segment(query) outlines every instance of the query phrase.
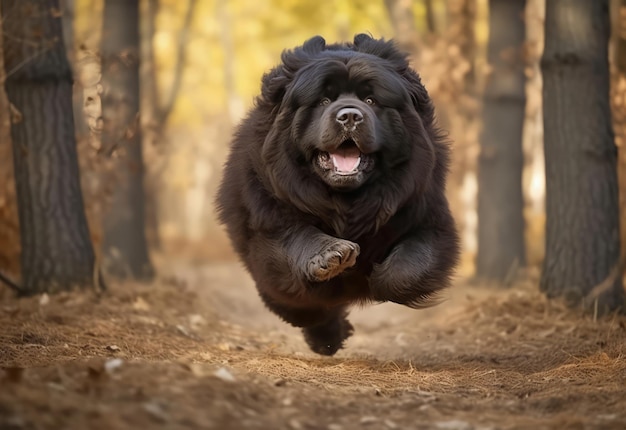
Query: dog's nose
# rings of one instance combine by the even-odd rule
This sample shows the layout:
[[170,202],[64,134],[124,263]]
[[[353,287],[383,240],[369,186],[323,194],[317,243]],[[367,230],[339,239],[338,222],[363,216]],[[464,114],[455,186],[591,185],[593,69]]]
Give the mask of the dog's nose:
[[344,128],[351,128],[357,125],[363,121],[363,115],[361,111],[355,108],[347,107],[348,108],[343,108],[338,111],[336,117],[336,121],[341,124],[342,124]]

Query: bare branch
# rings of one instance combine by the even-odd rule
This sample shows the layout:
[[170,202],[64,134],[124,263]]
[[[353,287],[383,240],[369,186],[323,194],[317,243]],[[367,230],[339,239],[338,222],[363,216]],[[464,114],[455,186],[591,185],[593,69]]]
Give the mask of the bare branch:
[[0,272],[0,281],[15,291],[19,294],[22,294],[23,292],[22,288],[17,285],[17,284],[7,277]]

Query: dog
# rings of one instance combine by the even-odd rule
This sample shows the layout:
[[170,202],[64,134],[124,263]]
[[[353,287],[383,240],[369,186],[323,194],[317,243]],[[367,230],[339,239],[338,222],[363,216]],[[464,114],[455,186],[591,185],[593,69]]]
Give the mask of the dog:
[[450,145],[436,123],[433,104],[417,73],[408,64],[407,57],[393,42],[358,33],[351,43],[328,44],[321,36],[312,37],[301,46],[283,52],[280,64],[263,76],[261,93],[235,133],[217,196],[218,215],[236,251],[250,273],[266,306],[288,323],[301,328],[311,350],[322,355],[335,355],[354,330],[347,317],[350,305],[390,301],[418,309],[435,304],[439,292],[448,286],[459,257],[459,236],[444,192],[450,156]]

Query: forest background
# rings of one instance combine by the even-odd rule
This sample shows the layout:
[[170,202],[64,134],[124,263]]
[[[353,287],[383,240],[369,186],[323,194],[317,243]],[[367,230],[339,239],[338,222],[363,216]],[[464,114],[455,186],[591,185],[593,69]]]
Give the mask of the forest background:
[[[544,257],[545,232],[545,186],[540,62],[544,41],[545,0],[508,2],[515,7],[494,7],[491,13],[488,0],[397,0],[318,3],[288,0],[249,1],[175,0],[145,0],[140,2],[140,114],[145,172],[145,228],[150,251],[164,255],[183,254],[199,260],[234,260],[228,241],[215,219],[213,198],[232,133],[260,90],[260,77],[278,62],[281,52],[318,33],[330,41],[350,40],[356,33],[367,32],[377,37],[394,38],[409,54],[436,104],[439,121],[448,132],[455,149],[447,193],[462,234],[464,251],[460,275],[485,275],[484,279],[509,284],[522,275],[539,271]],[[102,218],[106,218],[116,180],[104,174],[116,166],[102,157],[102,78],[101,55],[103,0],[66,0],[61,2],[66,46],[75,77],[74,101],[82,188],[94,248],[99,254],[103,243]],[[504,45],[496,55],[502,63],[509,57],[521,62],[523,93],[510,95],[524,112],[518,121],[522,136],[507,137],[505,147],[489,146],[488,137],[494,111],[509,109],[506,101],[489,97],[488,83],[495,67],[489,56],[490,13],[492,24],[522,14],[521,43],[513,47]],[[20,242],[10,140],[10,118],[4,115],[0,127],[0,243],[0,266],[3,272],[17,280],[20,276]],[[610,43],[612,116],[618,149],[625,141],[624,115],[626,80],[617,60],[624,47],[624,4],[618,0],[611,1],[612,38]],[[521,167],[522,198],[520,216],[507,216],[520,204],[514,195],[480,206],[481,196],[498,196],[497,171],[480,185],[479,165],[495,155]],[[624,219],[625,165],[623,154],[619,161],[621,214]],[[494,230],[498,234],[481,238],[480,219],[487,225],[501,225],[503,216],[510,225]],[[6,97],[2,95],[2,108],[7,109]]]

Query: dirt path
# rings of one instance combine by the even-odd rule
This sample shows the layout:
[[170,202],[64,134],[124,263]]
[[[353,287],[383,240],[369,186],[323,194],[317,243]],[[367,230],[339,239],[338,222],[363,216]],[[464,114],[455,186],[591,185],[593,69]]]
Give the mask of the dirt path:
[[237,264],[217,264],[200,267],[179,264],[169,269],[162,280],[150,286],[113,284],[109,293],[101,298],[76,294],[18,301],[2,290],[0,295],[0,394],[0,429],[206,429],[391,429],[626,428],[626,317],[610,317],[597,322],[544,300],[533,285],[519,285],[515,290],[497,291],[459,285],[448,292],[448,301],[427,311],[415,311],[395,305],[379,305],[352,312],[356,333],[333,359],[310,354],[298,330],[288,327],[263,308],[248,277]]

